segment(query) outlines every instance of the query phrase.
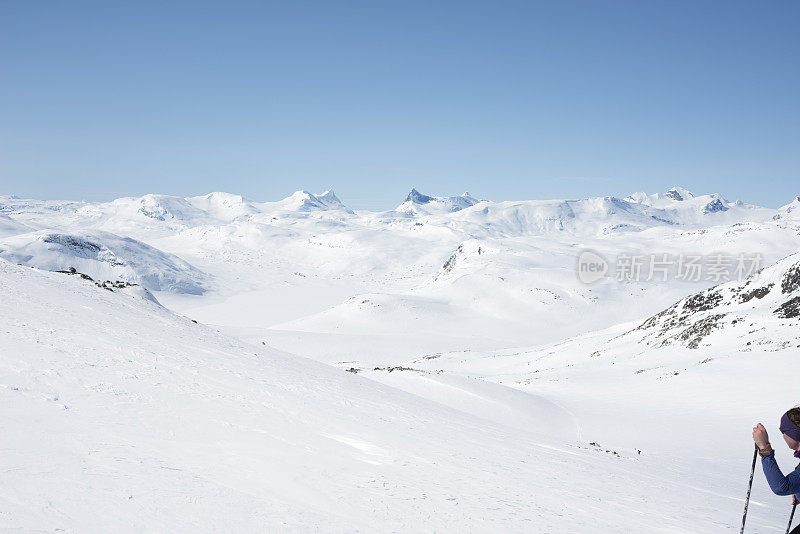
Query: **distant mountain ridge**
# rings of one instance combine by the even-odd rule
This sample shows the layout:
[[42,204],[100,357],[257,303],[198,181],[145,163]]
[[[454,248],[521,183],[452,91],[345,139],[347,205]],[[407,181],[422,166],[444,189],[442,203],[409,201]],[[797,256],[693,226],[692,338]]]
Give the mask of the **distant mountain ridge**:
[[481,201],[476,199],[466,192],[459,196],[437,197],[425,195],[414,189],[413,187],[406,197],[403,203],[398,206],[395,211],[411,215],[424,215],[452,213],[475,205]]
[[[324,193],[316,195],[304,190],[300,190],[294,193],[290,196],[274,204],[282,209],[302,211],[306,212],[320,210],[318,211],[340,210],[350,214],[354,213],[352,209],[343,204],[331,189],[327,189]],[[262,206],[268,205],[272,203],[265,203]]]
[[196,197],[182,197],[154,194],[116,199],[110,202],[40,201],[0,196],[0,237],[37,229],[94,228],[120,235],[140,236],[144,233],[166,237],[191,228],[222,228],[229,225],[252,224],[290,224],[299,219],[328,220],[338,225],[351,220],[355,226],[375,227],[384,224],[424,224],[416,219],[427,219],[427,223],[468,231],[472,237],[504,237],[566,232],[578,235],[604,235],[617,232],[637,232],[661,226],[674,226],[688,229],[755,221],[780,220],[791,222],[800,218],[800,203],[798,199],[777,210],[727,200],[719,194],[697,195],[682,187],[674,187],[663,193],[649,194],[641,192],[622,198],[612,196],[577,199],[502,201],[479,200],[467,192],[457,196],[430,196],[412,188],[402,203],[392,210],[380,212],[355,211],[342,202],[330,188],[319,195],[301,189],[284,199],[272,202],[256,202],[240,195],[218,192]]
[[[263,202],[255,201],[236,194],[217,192],[195,197],[182,197],[158,194],[149,194],[138,197],[126,197],[107,202],[40,200],[22,199],[16,196],[0,196],[0,214],[11,215],[20,211],[74,212],[83,209],[113,205],[121,208],[127,205],[135,206],[135,211],[146,217],[156,220],[189,222],[197,218],[206,218],[214,220],[231,220],[275,209],[305,211],[322,210],[340,210],[350,213],[355,213],[330,189],[318,195],[301,189],[280,200]],[[685,188],[676,186],[663,193],[650,194],[643,192],[637,192],[617,200],[627,203],[674,210],[704,209],[706,213],[721,212],[736,207],[760,208],[737,201],[732,203],[719,194],[698,195]],[[468,192],[455,196],[433,196],[422,193],[413,187],[395,211],[414,215],[444,214],[457,212],[483,202],[491,204],[501,204],[505,202],[522,202],[539,203],[588,201],[594,198],[617,199],[612,196],[557,200],[527,200],[494,202],[477,199]],[[800,203],[800,196],[777,211],[794,211]]]
[[[756,233],[767,224],[792,233],[800,215],[800,198],[777,210],[728,201],[718,194],[698,195],[680,186],[658,194],[635,193],[625,198],[611,196],[560,200],[487,201],[478,199],[467,192],[457,196],[432,196],[412,188],[397,209],[379,212],[353,211],[330,189],[318,194],[302,189],[276,202],[257,202],[240,195],[218,192],[192,197],[151,194],[105,202],[29,200],[6,196],[0,197],[0,250],[10,261],[50,269],[77,267],[93,276],[124,279],[152,290],[199,294],[207,289],[207,268],[194,269],[210,261],[229,266],[232,261],[248,266],[292,264],[288,272],[301,272],[309,266],[324,270],[332,266],[339,274],[368,273],[380,269],[395,273],[418,261],[425,267],[412,268],[413,276],[428,281],[436,274],[426,270],[433,266],[438,269],[461,243],[473,241],[485,251],[492,247],[482,241],[511,238],[547,237],[563,245],[590,239],[658,232],[692,232],[718,228],[740,232],[736,225],[749,224]],[[459,268],[480,269],[485,257],[472,265],[471,257],[458,259]],[[88,248],[65,246],[66,242],[93,244]],[[66,236],[61,241],[45,236]],[[145,264],[156,265],[151,273]],[[92,247],[98,249],[92,254],[85,254]],[[419,242],[419,250],[408,246]]]

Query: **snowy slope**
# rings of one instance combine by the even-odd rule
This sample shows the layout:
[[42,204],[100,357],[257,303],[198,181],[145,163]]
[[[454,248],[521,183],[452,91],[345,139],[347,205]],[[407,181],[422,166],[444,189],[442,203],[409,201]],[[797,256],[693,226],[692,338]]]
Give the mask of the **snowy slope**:
[[713,345],[715,339],[736,340],[739,350],[745,350],[753,345],[770,345],[773,350],[800,348],[800,253],[796,253],[761,271],[743,282],[732,282],[720,285],[682,299],[667,309],[651,317],[627,335],[643,337],[637,342],[656,345],[682,344],[690,348],[697,348],[702,345]]
[[[128,280],[152,288],[166,310],[133,287],[108,292],[83,279],[0,263],[0,421],[25,440],[4,443],[0,472],[13,473],[15,493],[0,492],[0,527],[86,531],[96,518],[85,502],[100,502],[108,511],[99,524],[107,531],[119,520],[134,530],[194,530],[628,532],[712,532],[729,532],[741,510],[742,469],[731,467],[751,449],[746,427],[798,401],[791,380],[798,373],[794,292],[779,290],[800,246],[794,203],[775,211],[676,188],[665,193],[568,200],[478,201],[471,197],[430,197],[414,191],[399,209],[376,213],[350,210],[334,194],[300,191],[279,202],[257,202],[223,192],[188,198],[155,195],[98,203],[0,198],[0,256],[50,270],[73,266],[97,279]],[[613,262],[618,254],[759,253],[769,267],[748,283],[714,281],[615,281],[614,272],[591,286],[578,281],[575,259],[586,249]],[[764,491],[762,479],[751,508],[753,532],[772,532],[785,503]],[[714,301],[711,308],[684,313],[694,300]],[[697,342],[684,331],[704,332]],[[710,327],[709,316],[725,315]]]
[[[668,254],[672,258],[699,251],[728,254],[761,254],[766,265],[800,249],[800,234],[789,228],[781,228],[769,221],[731,227],[725,226],[686,231],[669,226],[597,237],[576,237],[540,236],[527,238],[473,239],[462,241],[440,256],[439,264],[428,268],[428,276],[409,289],[400,291],[383,288],[351,296],[323,311],[272,326],[277,330],[325,333],[332,335],[380,334],[413,338],[418,336],[462,338],[464,342],[454,342],[452,349],[471,348],[479,340],[493,342],[496,348],[546,343],[627,321],[639,320],[663,309],[688,294],[714,285],[715,281],[704,276],[696,281],[648,279],[646,275],[636,282],[620,282],[614,279],[614,265],[607,279],[593,285],[580,284],[575,271],[576,259],[582,250],[594,250],[612,262],[621,253],[640,255],[646,260],[652,255]],[[377,337],[368,362],[382,365],[393,363],[391,350]]]
[[[560,398],[579,389],[586,401],[593,396],[592,388],[615,392],[606,402],[617,405],[611,413],[619,415],[626,410],[650,410],[649,395],[667,396],[670,403],[685,403],[687,398],[709,403],[703,410],[725,410],[727,406],[757,404],[765,411],[774,410],[769,403],[779,406],[796,403],[796,389],[792,386],[800,367],[800,252],[760,271],[742,282],[728,282],[688,296],[645,320],[630,322],[537,347],[498,351],[473,351],[441,352],[412,360],[394,360],[392,366],[412,368],[425,376],[447,376],[476,377],[530,391],[557,393]],[[642,427],[631,429],[637,440],[653,440],[652,446],[673,446],[668,442],[659,443],[659,434]],[[639,397],[637,406],[623,406],[623,398],[637,398],[629,393],[622,395],[627,383],[632,383]],[[741,389],[759,391],[759,399],[751,398]],[[696,432],[699,427],[689,426],[677,433]],[[690,383],[683,383],[684,374],[692,378]],[[676,413],[678,419],[691,413]],[[643,391],[660,384],[648,394]],[[733,426],[719,432],[731,433]],[[705,427],[716,428],[708,420]],[[724,366],[724,372],[718,372],[718,365]]]
[[29,232],[31,229],[25,225],[20,223],[5,215],[0,215],[0,237],[4,237]]
[[[280,201],[263,203],[224,193],[188,198],[153,195],[104,203],[33,201],[4,197],[1,209],[12,221],[36,229],[78,236],[99,230],[130,238],[177,257],[210,276],[203,299],[156,295],[169,307],[231,330],[251,327],[255,338],[265,329],[274,329],[274,336],[296,344],[296,331],[312,334],[393,336],[415,353],[424,345],[415,339],[426,338],[429,346],[441,347],[438,338],[446,336],[454,349],[478,346],[497,348],[544,343],[651,315],[691,292],[710,287],[715,281],[702,280],[696,283],[581,284],[575,275],[575,259],[582,249],[595,250],[611,262],[620,253],[647,255],[710,252],[761,254],[766,265],[800,249],[800,235],[791,220],[779,216],[782,212],[729,201],[722,212],[703,209],[720,195],[697,195],[677,187],[662,194],[568,200],[477,201],[471,196],[433,197],[414,191],[406,199],[407,211],[352,212],[331,191],[317,195],[302,190]],[[376,336],[371,349],[376,364],[387,364],[393,348]],[[453,255],[459,256],[454,272],[441,276],[442,267]]]
[[517,404],[527,397],[532,428],[517,428],[452,409],[320,364],[233,340],[125,291],[106,291],[82,279],[15,266],[0,260],[0,347],[0,403],[3,486],[0,490],[0,526],[15,530],[112,531],[409,531],[460,530],[536,532],[644,531],[655,517],[663,527],[715,529],[723,513],[732,513],[740,504],[708,493],[690,497],[669,472],[659,476],[658,492],[639,478],[654,466],[632,455],[613,456],[591,447],[575,446],[570,425],[552,428],[548,422],[570,417],[549,402],[518,392]]
[[138,284],[150,290],[201,295],[204,291],[209,279],[207,275],[177,257],[130,238],[123,238],[107,232],[97,231],[79,235],[46,231],[40,231],[14,236],[0,241],[0,257],[9,261],[48,270],[66,270],[72,267],[98,280],[125,281]]
[[[740,505],[745,491],[752,446],[750,427],[762,420],[778,445],[776,454],[785,471],[797,463],[778,437],[777,420],[785,409],[798,403],[796,378],[800,372],[800,322],[795,305],[800,294],[800,257],[795,254],[749,278],[745,283],[728,283],[690,296],[646,320],[627,323],[542,346],[494,351],[441,351],[406,361],[398,358],[385,367],[361,370],[360,374],[445,404],[452,403],[464,410],[480,413],[492,404],[498,419],[510,417],[525,421],[524,409],[509,403],[507,397],[473,385],[488,382],[539,395],[570,413],[578,426],[579,442],[601,451],[636,451],[636,457],[664,460],[664,464],[645,477],[658,473],[687,481],[683,491],[697,499],[710,492],[731,506],[731,512],[709,515],[718,518],[717,524],[664,527],[667,532],[725,532],[737,529],[733,503]],[[760,472],[756,474],[747,532],[770,532],[785,529],[791,499],[773,496]],[[668,488],[661,491],[663,500],[677,499]],[[712,327],[706,329],[707,319],[722,314]],[[685,514],[691,515],[696,510],[688,502]],[[461,395],[453,391],[453,383],[461,384]]]
[[800,222],[800,195],[793,200],[793,201],[786,205],[785,205],[778,209],[774,217],[776,219],[794,221]]

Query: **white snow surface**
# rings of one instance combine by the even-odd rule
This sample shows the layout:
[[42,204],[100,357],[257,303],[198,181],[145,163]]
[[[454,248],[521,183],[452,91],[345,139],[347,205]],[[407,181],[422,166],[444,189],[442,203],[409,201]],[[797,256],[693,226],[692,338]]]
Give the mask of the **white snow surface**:
[[787,219],[796,221],[800,221],[800,196],[798,196],[790,203],[779,208],[778,212],[775,216],[775,219]]
[[9,261],[48,270],[65,270],[73,268],[100,281],[125,281],[138,284],[150,290],[199,295],[203,293],[208,276],[174,255],[166,253],[129,237],[121,237],[104,231],[95,231],[78,235],[46,231],[37,231],[0,240],[0,257]]
[[[225,192],[185,198],[154,194],[102,203],[0,198],[0,418],[4,425],[0,446],[0,529],[48,531],[533,532],[732,532],[738,529],[752,451],[750,427],[762,420],[778,442],[776,423],[782,412],[800,401],[795,379],[800,371],[800,291],[793,280],[800,276],[800,198],[776,210],[674,187],[665,193],[596,198],[492,202],[465,195],[435,197],[413,190],[397,209],[383,212],[353,211],[329,191],[319,195],[301,190],[278,202],[258,202]],[[716,279],[616,281],[613,271],[594,285],[581,284],[576,275],[577,256],[587,249],[610,261],[618,255],[759,254],[765,268],[741,282]],[[747,532],[783,532],[790,501],[773,496],[758,473],[750,509]],[[72,267],[98,281],[119,280],[140,285],[100,287],[82,277],[49,272]],[[794,466],[785,446],[777,454],[784,471]]]

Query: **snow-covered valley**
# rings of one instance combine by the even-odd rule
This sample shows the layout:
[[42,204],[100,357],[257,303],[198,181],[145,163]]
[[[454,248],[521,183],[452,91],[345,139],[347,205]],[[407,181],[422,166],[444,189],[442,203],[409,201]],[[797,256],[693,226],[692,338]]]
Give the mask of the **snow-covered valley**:
[[[100,203],[0,198],[0,417],[3,423],[0,498],[0,526],[18,530],[424,532],[731,532],[738,530],[752,449],[750,426],[761,419],[772,431],[781,412],[800,401],[795,385],[800,364],[800,197],[776,210],[674,188],[664,193],[568,200],[486,201],[470,195],[432,197],[413,189],[394,211],[372,212],[351,209],[334,194],[299,191],[278,202],[257,202],[224,192],[189,198],[149,195]],[[754,489],[747,532],[782,532],[790,501],[773,496],[762,480]],[[596,281],[580,281],[581,258],[590,253],[606,269]],[[790,466],[790,450],[777,450],[780,463]]]

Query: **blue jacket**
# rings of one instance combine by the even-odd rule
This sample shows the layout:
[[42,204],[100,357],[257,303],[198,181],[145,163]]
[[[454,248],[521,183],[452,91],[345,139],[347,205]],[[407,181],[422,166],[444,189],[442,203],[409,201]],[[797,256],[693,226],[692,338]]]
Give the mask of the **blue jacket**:
[[762,464],[763,470],[769,485],[773,492],[778,495],[785,496],[795,494],[800,501],[800,466],[786,476],[784,476],[775,459],[774,450],[770,454],[762,458]]

